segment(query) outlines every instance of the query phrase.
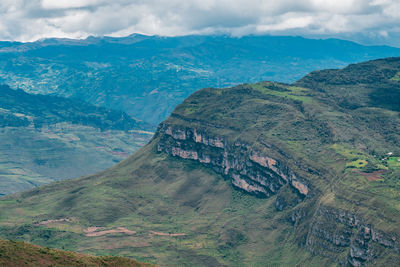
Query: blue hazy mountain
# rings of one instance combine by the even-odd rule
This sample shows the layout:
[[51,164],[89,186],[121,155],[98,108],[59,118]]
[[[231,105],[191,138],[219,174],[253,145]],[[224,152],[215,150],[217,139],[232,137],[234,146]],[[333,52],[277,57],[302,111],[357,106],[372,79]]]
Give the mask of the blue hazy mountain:
[[132,118],[124,112],[111,110],[102,107],[98,107],[79,100],[39,94],[35,95],[26,93],[22,90],[14,90],[7,86],[0,84],[0,196],[29,189],[36,186],[63,179],[81,176],[104,170],[125,158],[147,142],[151,137],[151,133],[145,131],[150,126]]
[[32,93],[52,94],[76,98],[105,107],[122,110],[139,119],[155,125],[167,117],[174,107],[196,90],[206,87],[226,87],[241,83],[257,82],[263,80],[286,82],[293,82],[313,70],[343,67],[348,64],[373,59],[400,55],[400,49],[384,46],[364,46],[352,42],[335,39],[320,40],[297,37],[250,36],[239,38],[224,36],[194,36],[172,37],[148,36],[135,34],[124,38],[100,37],[92,37],[82,40],[60,39],[47,39],[30,43],[0,42],[0,82],[6,83],[15,88],[20,88]]

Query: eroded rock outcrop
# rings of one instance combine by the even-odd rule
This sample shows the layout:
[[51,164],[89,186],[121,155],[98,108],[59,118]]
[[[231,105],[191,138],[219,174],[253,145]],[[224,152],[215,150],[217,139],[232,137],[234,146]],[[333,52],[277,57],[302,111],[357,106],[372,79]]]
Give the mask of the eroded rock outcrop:
[[[367,223],[361,218],[346,211],[335,208],[324,206],[320,206],[317,211],[310,226],[307,238],[306,245],[311,252],[341,261],[341,264],[347,266],[363,266],[373,262],[374,259],[383,253],[386,254],[392,252],[396,254],[400,253],[400,242],[395,234],[385,233],[377,229],[373,226]],[[337,255],[348,255],[341,259]]]
[[[309,184],[303,179],[299,177],[282,162],[260,151],[256,151],[249,145],[241,141],[229,142],[225,137],[209,135],[197,129],[165,124],[161,124],[158,131],[159,141],[157,145],[157,150],[179,158],[194,160],[229,178],[234,186],[251,194],[263,197],[278,194],[275,205],[277,212],[295,206],[307,196],[312,196]],[[379,255],[389,250],[396,254],[400,254],[400,242],[395,235],[382,232],[366,222],[362,218],[343,210],[321,205],[317,208],[315,214],[312,209],[304,210],[299,208],[294,210],[290,219],[293,223],[296,230],[301,223],[306,235],[305,244],[309,251],[324,257],[328,257],[344,266],[362,266],[372,264]],[[280,195],[287,189],[281,190],[286,184],[299,198],[291,200]]]
[[309,192],[309,187],[302,179],[298,177],[286,166],[280,162],[258,151],[254,151],[250,146],[240,142],[230,143],[222,137],[210,136],[196,129],[173,126],[166,124],[160,124],[159,131],[160,140],[157,147],[158,151],[167,153],[173,156],[197,161],[211,168],[217,172],[230,178],[233,185],[249,193],[264,197],[276,194],[283,185],[288,184],[294,188],[301,197],[305,197]]

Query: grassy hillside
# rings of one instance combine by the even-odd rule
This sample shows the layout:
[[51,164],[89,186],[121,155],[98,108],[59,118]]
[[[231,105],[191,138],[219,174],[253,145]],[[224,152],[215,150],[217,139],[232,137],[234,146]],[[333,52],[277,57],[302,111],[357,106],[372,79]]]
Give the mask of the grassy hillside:
[[314,40],[297,37],[259,36],[247,36],[239,38],[224,36],[191,36],[169,37],[133,35],[125,38],[104,37],[100,38],[90,37],[84,40],[50,39],[30,43],[2,42],[0,50],[0,83],[6,83],[13,87],[36,93],[53,94],[76,98],[113,109],[120,109],[135,117],[156,125],[167,117],[173,109],[192,93],[201,88],[208,87],[226,87],[246,82],[257,82],[263,80],[293,82],[312,70],[343,67],[349,63],[400,55],[400,49],[381,46],[364,46],[354,43],[337,39],[321,40]]
[[40,247],[23,242],[17,242],[0,240],[0,265],[12,267],[17,266],[42,266],[40,267],[49,266],[115,266],[138,267],[153,266],[153,265],[141,263],[131,259],[116,257],[95,257],[77,253]]
[[[400,84],[396,78],[400,69],[400,58],[391,58],[349,66],[342,70],[331,70],[312,73],[293,85],[268,82],[242,85],[225,89],[202,89],[186,99],[160,127],[151,142],[132,156],[109,170],[89,177],[55,183],[1,199],[0,204],[0,237],[25,240],[36,244],[100,255],[131,256],[143,261],[169,266],[320,266],[354,265],[396,266],[400,259],[400,163],[400,118],[396,100],[391,101],[375,96],[400,91]],[[330,73],[329,80],[321,77]]]
[[[120,164],[109,172],[88,178],[48,185],[23,194],[17,197],[7,198],[1,201],[1,236],[5,238],[16,238],[43,245],[97,255],[109,255],[132,256],[141,261],[156,263],[165,266],[244,266],[262,266],[264,262],[293,265],[297,262],[313,262],[317,265],[328,261],[317,257],[313,259],[310,254],[302,250],[292,243],[293,235],[291,223],[287,221],[284,214],[275,212],[273,199],[259,199],[233,189],[229,182],[207,169],[189,161],[181,161],[155,152],[153,145],[148,145],[126,161]],[[86,232],[90,227],[102,227],[101,231],[124,227],[137,233],[133,234],[119,233],[96,236],[88,236]],[[47,220],[61,220],[48,223]]]
[[122,112],[94,106],[81,101],[52,96],[28,94],[21,90],[14,90],[4,85],[0,85],[0,195],[26,190],[39,185],[62,179],[76,177],[100,171],[112,166],[117,162],[127,157],[146,143],[151,137],[151,133],[143,131],[152,127],[144,123],[136,120]]

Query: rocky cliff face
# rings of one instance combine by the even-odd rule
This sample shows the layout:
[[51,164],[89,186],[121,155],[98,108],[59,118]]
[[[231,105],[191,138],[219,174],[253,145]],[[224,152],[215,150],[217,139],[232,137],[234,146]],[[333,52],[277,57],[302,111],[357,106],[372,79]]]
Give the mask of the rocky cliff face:
[[158,144],[157,149],[170,155],[176,157],[195,160],[206,166],[210,167],[218,173],[223,175],[231,180],[234,186],[247,192],[262,197],[266,197],[276,194],[283,185],[288,184],[303,198],[308,194],[310,189],[306,182],[291,171],[287,166],[273,158],[254,150],[247,144],[237,141],[234,143],[230,143],[222,137],[214,136],[210,136],[196,129],[180,127],[165,124],[161,124],[159,130],[160,140]]
[[[288,200],[278,194],[281,188],[287,184],[298,197],[296,204],[311,194],[312,188],[306,180],[298,176],[283,163],[259,151],[254,150],[250,145],[239,141],[231,143],[221,136],[213,136],[197,129],[163,123],[159,126],[158,133],[159,140],[157,150],[178,158],[194,160],[205,166],[211,168],[216,172],[230,179],[234,186],[248,193],[261,197],[267,197],[277,194],[275,206],[278,211],[285,209]],[[321,205],[317,209],[315,213],[311,215],[300,209],[296,209],[290,219],[295,226],[302,224],[305,217],[312,216],[311,221],[309,219],[306,227],[307,233],[305,244],[309,251],[320,256],[328,257],[344,266],[362,266],[372,264],[376,257],[388,250],[396,254],[400,253],[400,242],[394,234],[389,234],[376,230],[374,226],[367,223],[361,218],[342,210]]]
[[[373,225],[368,224],[364,219],[357,216],[346,211],[335,208],[324,206],[320,206],[314,216],[310,226],[306,241],[306,246],[312,253],[322,255],[333,259],[340,262],[343,266],[358,266],[371,265],[377,257],[382,257],[391,253],[398,256],[400,252],[400,241],[395,234],[385,233],[376,229]],[[293,216],[292,218],[295,223],[300,217]],[[395,256],[392,260],[396,261]]]

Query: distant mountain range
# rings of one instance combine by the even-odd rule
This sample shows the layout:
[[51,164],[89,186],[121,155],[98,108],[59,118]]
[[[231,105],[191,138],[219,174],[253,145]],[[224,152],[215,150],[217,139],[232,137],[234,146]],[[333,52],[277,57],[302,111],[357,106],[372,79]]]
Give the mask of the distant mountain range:
[[110,110],[106,108],[94,106],[83,101],[54,96],[29,94],[20,89],[14,90],[6,85],[0,85],[0,103],[2,120],[0,126],[26,126],[31,125],[35,128],[39,128],[50,125],[64,122],[94,127],[103,130],[115,130],[128,131],[133,129],[140,130],[151,129],[150,125],[134,119],[125,113],[120,111]]
[[171,116],[160,124],[152,140],[132,156],[106,171],[86,177],[54,183],[0,199],[0,238],[19,239],[42,245],[102,255],[119,255],[133,257],[141,261],[170,266],[399,266],[400,255],[400,57],[353,64],[343,69],[315,71],[292,84],[265,82],[241,85],[229,88],[207,88],[197,91],[176,107]]
[[152,126],[132,118],[124,112],[111,110],[101,107],[94,106],[80,100],[68,99],[56,96],[28,94],[22,90],[14,90],[5,85],[0,85],[0,195],[21,191],[56,180],[81,176],[106,169],[135,151],[149,140],[151,133],[146,131]]
[[147,36],[135,34],[125,38],[100,37],[90,37],[84,40],[56,39],[47,39],[31,43],[0,42],[0,83],[5,83],[14,88],[20,88],[32,93],[51,94],[80,99],[98,105],[127,112],[128,114],[141,120],[156,125],[168,116],[175,106],[196,90],[206,87],[224,87],[244,83],[268,80],[283,82],[293,82],[312,70],[343,67],[350,63],[385,57],[400,55],[400,49],[382,46],[364,46],[352,42],[335,39],[320,40],[297,37],[247,36],[240,38],[224,36],[194,36],[172,37]]

